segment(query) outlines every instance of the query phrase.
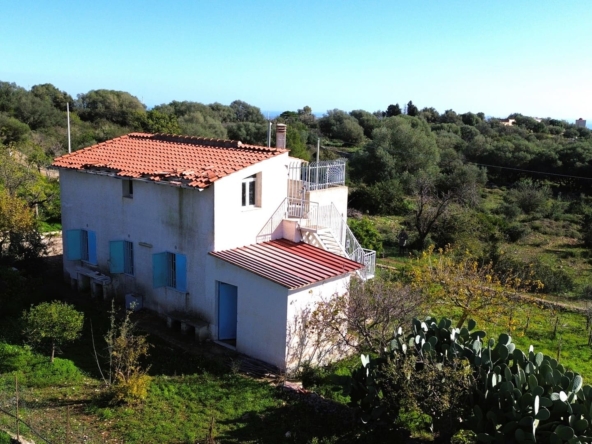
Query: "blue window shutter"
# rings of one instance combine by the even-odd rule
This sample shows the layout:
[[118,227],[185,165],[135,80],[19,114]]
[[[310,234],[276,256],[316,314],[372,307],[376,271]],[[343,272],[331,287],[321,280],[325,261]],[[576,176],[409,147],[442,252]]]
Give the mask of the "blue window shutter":
[[66,258],[69,260],[81,260],[81,230],[77,229],[72,230],[66,230]]
[[96,233],[96,232],[92,231],[88,230],[90,231],[87,231],[88,235],[88,262],[91,264],[96,265],[98,264],[97,257]]
[[176,254],[176,288],[178,291],[185,292],[187,291],[187,283],[186,256],[182,254]]
[[124,241],[110,241],[110,273],[124,273]]
[[167,282],[167,252],[153,254],[153,288],[157,288],[166,286]]

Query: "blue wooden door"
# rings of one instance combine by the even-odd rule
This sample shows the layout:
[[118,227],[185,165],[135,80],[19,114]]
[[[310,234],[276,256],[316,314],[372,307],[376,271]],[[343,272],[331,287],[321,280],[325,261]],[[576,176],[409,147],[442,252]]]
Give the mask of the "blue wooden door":
[[218,338],[220,340],[229,340],[236,339],[237,325],[237,287],[235,286],[223,283],[218,283],[218,323],[219,327]]

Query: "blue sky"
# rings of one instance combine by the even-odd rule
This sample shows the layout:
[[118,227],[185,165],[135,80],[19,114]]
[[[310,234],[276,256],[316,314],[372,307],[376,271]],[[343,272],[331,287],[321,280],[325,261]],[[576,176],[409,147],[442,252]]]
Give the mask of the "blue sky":
[[316,114],[335,108],[376,110],[411,100],[419,107],[432,106],[442,112],[451,108],[458,112],[474,111],[500,117],[516,112],[539,117],[549,116],[571,120],[581,117],[592,120],[592,4],[589,0],[549,1],[545,0],[493,1],[422,0],[310,1],[217,1],[181,0],[168,2],[147,0],[105,1],[4,1],[2,6],[3,22],[0,31],[0,80],[13,82],[27,88],[40,83],[51,83],[73,95],[101,88],[128,91],[150,106],[175,100],[228,103],[239,98],[264,110],[283,111],[310,106]]

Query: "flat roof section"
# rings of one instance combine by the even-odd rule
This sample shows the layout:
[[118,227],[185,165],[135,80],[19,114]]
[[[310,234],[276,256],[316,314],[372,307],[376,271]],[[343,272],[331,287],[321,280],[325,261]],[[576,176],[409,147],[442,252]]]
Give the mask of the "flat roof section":
[[264,278],[277,283],[289,289],[296,289],[362,269],[363,265],[351,260],[302,242],[297,243],[284,239],[280,239],[228,250],[208,253],[211,255]]

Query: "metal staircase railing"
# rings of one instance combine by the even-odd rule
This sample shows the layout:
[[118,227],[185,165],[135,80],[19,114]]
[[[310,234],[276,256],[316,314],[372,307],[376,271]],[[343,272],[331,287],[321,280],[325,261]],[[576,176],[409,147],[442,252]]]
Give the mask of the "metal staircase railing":
[[256,238],[256,242],[259,243],[271,241],[273,234],[287,216],[288,212],[288,200],[287,198],[282,201],[278,207],[264,226],[260,231]]
[[322,207],[318,203],[296,198],[286,198],[281,203],[257,236],[257,243],[270,241],[274,238],[274,234],[281,224],[283,220],[288,218],[299,219],[300,228],[306,228],[317,231],[324,228],[329,229],[332,235],[345,252],[345,256],[354,261],[364,265],[364,269],[360,271],[361,277],[365,279],[373,277],[375,272],[376,252],[372,250],[364,249],[358,241],[344,218],[333,203]]
[[375,271],[376,251],[364,249],[358,241],[348,225],[345,219],[333,203],[327,206],[311,205],[308,218],[301,221],[301,226],[307,228],[316,229],[329,228],[334,237],[344,250],[348,258],[364,265],[363,277],[368,278],[373,276]]

